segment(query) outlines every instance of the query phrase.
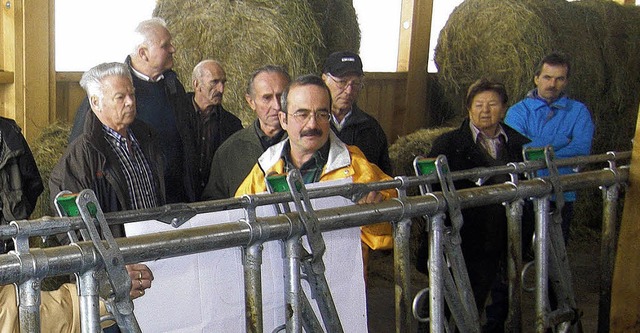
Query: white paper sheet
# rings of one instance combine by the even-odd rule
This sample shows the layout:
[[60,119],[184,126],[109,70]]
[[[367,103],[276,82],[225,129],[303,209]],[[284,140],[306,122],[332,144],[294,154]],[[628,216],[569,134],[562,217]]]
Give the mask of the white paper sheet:
[[[135,313],[143,332],[245,332],[243,267],[240,247],[204,253],[147,262],[155,277],[152,288],[148,289],[145,296],[135,300]],[[326,265],[326,276],[343,327],[345,332],[367,332],[366,303],[359,227],[323,233],[327,249],[323,258]],[[285,323],[284,310],[283,252],[280,240],[264,243],[262,274],[263,308],[264,330],[268,332]],[[244,210],[233,210],[198,215],[179,228],[186,228],[235,221],[244,217]],[[144,221],[125,225],[126,232],[129,236],[174,230],[170,225],[155,221]],[[338,197],[313,200],[314,209],[321,209],[353,204],[348,200]],[[274,216],[273,207],[260,207],[257,211],[257,216]],[[303,281],[303,287],[310,298],[307,282]],[[324,182],[323,186],[336,183]]]

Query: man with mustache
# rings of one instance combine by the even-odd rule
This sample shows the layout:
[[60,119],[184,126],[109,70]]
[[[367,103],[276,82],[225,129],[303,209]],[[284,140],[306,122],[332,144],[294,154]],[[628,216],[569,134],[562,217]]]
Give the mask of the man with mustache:
[[[285,89],[281,97],[282,111],[278,114],[281,127],[288,132],[288,138],[266,150],[260,157],[247,177],[237,190],[236,195],[266,192],[265,175],[285,173],[294,169],[299,169],[305,183],[309,183],[348,178],[357,183],[363,183],[391,179],[379,167],[368,161],[359,147],[346,145],[330,130],[331,108],[331,99],[329,90],[320,77],[312,75],[306,75],[298,78]],[[366,271],[368,249],[389,249],[393,247],[390,223],[380,223],[373,225],[362,227],[363,257]],[[360,199],[357,203],[376,203],[396,195],[394,189],[378,192],[370,192]]]
[[213,157],[215,153],[222,143],[233,134],[243,128],[240,119],[223,108],[221,104],[226,82],[226,74],[221,64],[214,60],[208,59],[202,61],[195,66],[192,75],[192,81],[194,92],[188,94],[192,102],[195,112],[196,135],[197,165],[197,174],[196,195],[199,199],[208,181]]
[[[172,37],[167,28],[165,21],[160,18],[151,18],[138,24],[134,32],[135,41],[131,54],[124,60],[131,73],[135,90],[137,106],[137,118],[152,127],[163,140],[161,146],[165,158],[164,165],[164,181],[168,190],[166,194],[167,203],[192,202],[196,200],[197,182],[196,178],[195,121],[191,103],[182,84],[173,70],[173,55],[176,49],[172,43]],[[92,111],[87,97],[77,111],[69,141],[70,143],[82,133],[85,116]]]
[[[569,60],[565,55],[558,53],[552,53],[542,58],[535,71],[534,81],[536,88],[529,92],[523,100],[513,105],[508,111],[504,122],[531,140],[527,147],[539,147],[552,146],[557,158],[566,158],[590,154],[594,128],[590,112],[584,104],[578,101],[568,98],[564,92],[568,84],[571,68]],[[569,228],[573,213],[573,204],[576,199],[576,192],[564,192],[564,198],[565,202],[561,212],[562,218],[562,230],[565,241],[569,240]],[[560,174],[568,174],[574,172],[571,167],[563,167],[558,169]],[[538,176],[544,176],[549,175],[547,169],[539,171]]]

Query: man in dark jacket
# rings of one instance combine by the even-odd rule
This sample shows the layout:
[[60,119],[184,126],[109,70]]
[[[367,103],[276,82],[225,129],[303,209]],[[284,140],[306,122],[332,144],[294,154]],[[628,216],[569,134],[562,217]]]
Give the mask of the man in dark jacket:
[[226,80],[226,74],[220,63],[214,60],[208,59],[200,62],[193,68],[192,81],[194,92],[189,94],[195,113],[196,123],[197,161],[198,170],[197,198],[199,198],[209,178],[212,158],[222,143],[233,134],[243,128],[240,119],[223,108],[222,102]]
[[[42,180],[34,159],[27,143],[15,121],[0,116],[0,225],[5,225],[12,221],[28,218],[35,208],[37,199],[43,190]],[[13,243],[11,242],[0,241],[0,253],[4,253],[11,248],[5,246]]]
[[[62,158],[52,170],[49,182],[52,203],[58,192],[66,190],[76,193],[84,189],[92,189],[95,193],[103,212],[151,208],[165,204],[165,191],[163,173],[163,157],[154,132],[149,126],[136,118],[136,103],[131,75],[127,65],[120,63],[109,63],[96,66],[85,73],[80,82],[87,93],[92,110],[86,117],[83,133],[70,144]],[[115,237],[123,237],[124,233],[122,228],[112,228]]]
[[388,144],[386,135],[377,120],[360,109],[356,104],[360,92],[363,87],[364,75],[361,58],[353,52],[345,51],[332,53],[326,60],[324,64],[322,78],[331,91],[332,103],[332,115],[331,128],[344,143],[357,146],[365,155],[368,160],[376,165],[388,175],[393,175],[388,150]]
[[257,119],[248,127],[235,133],[224,142],[217,151],[212,161],[209,179],[202,196],[204,200],[229,198],[234,196],[239,186],[249,173],[259,158],[266,149],[286,138],[286,133],[282,128],[278,119],[278,115],[281,110],[281,95],[290,81],[290,76],[283,68],[271,65],[266,65],[253,72],[248,81],[245,98],[251,109],[256,112]]
[[[137,40],[135,50],[125,61],[131,73],[135,90],[137,106],[137,118],[143,121],[153,128],[163,140],[161,148],[165,158],[164,167],[164,180],[167,190],[167,203],[196,201],[197,168],[195,134],[195,118],[192,104],[172,67],[175,48],[171,42],[171,35],[162,19],[153,18],[141,22],[135,30]],[[74,124],[70,137],[70,143],[82,132],[85,117],[91,110],[88,99],[85,99],[76,113]]]

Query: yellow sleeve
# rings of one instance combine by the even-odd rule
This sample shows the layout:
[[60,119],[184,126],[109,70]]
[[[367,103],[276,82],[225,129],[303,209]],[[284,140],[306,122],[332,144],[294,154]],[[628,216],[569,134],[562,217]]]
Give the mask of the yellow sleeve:
[[235,194],[235,197],[240,197],[246,194],[252,194],[261,193],[266,191],[266,186],[264,178],[264,174],[262,170],[256,162],[251,171],[238,188]]

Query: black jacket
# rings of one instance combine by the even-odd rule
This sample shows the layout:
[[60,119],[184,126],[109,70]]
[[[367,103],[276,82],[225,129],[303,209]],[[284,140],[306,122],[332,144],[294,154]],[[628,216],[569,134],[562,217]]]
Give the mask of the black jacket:
[[[183,86],[179,80],[176,73],[172,70],[168,70],[163,73],[164,77],[163,80],[167,97],[175,115],[177,127],[182,143],[182,147],[184,163],[182,163],[183,172],[182,175],[182,183],[184,187],[184,192],[187,196],[184,200],[190,202],[196,201],[197,169],[197,160],[195,136],[195,119],[192,104]],[[88,100],[86,96],[76,112],[73,125],[69,139],[70,143],[83,132],[85,119],[87,114],[92,112]],[[132,71],[133,85],[137,90],[136,83],[139,81]],[[131,70],[131,60],[128,56],[125,61]],[[144,106],[137,104],[138,111]]]
[[0,153],[0,225],[9,223],[14,220],[26,219],[33,211],[35,207],[37,199],[43,190],[42,180],[32,153],[25,139],[21,134],[21,130],[14,120],[0,117],[0,134],[1,132]]
[[340,140],[349,145],[355,145],[363,152],[369,162],[376,164],[385,174],[392,175],[392,169],[388,151],[388,144],[386,136],[382,128],[376,119],[363,111],[354,103],[351,113],[340,131],[338,131],[333,123],[331,125],[332,129],[336,134]]
[[[464,224],[460,231],[462,241],[461,246],[465,262],[478,308],[481,309],[489,289],[497,274],[500,261],[506,252],[507,240],[507,222],[505,208],[501,204],[485,205],[462,210]],[[456,171],[470,169],[478,167],[488,167],[502,165],[512,162],[522,161],[522,146],[530,140],[503,123],[501,125],[507,137],[504,148],[497,160],[493,158],[474,142],[469,123],[467,118],[458,129],[444,134],[436,139],[428,156],[435,157],[442,154],[446,156],[450,171]],[[426,273],[426,268],[428,246],[424,240],[418,253],[417,269]],[[479,186],[471,180],[460,180],[453,183],[456,190]],[[487,180],[483,185],[497,184],[508,180],[507,176]],[[532,217],[529,211],[524,219]],[[434,190],[439,190],[438,186],[434,186]]]
[[[186,94],[193,105],[192,110],[194,115],[194,119],[196,131],[194,130],[196,146],[196,150],[198,154],[197,161],[197,172],[198,180],[196,189],[197,191],[197,200],[199,200],[203,190],[209,179],[211,169],[211,165],[214,155],[218,149],[231,135],[238,131],[243,129],[242,123],[238,117],[226,110],[221,105],[215,110],[211,112],[217,113],[210,116],[215,118],[216,126],[211,127],[217,129],[216,133],[203,133],[201,138],[197,136],[201,132],[199,115],[195,105],[193,91]],[[203,152],[203,140],[209,140],[209,148],[207,152]]]
[[[120,166],[118,158],[104,138],[100,122],[93,112],[87,115],[83,133],[69,145],[64,155],[53,169],[49,180],[50,194],[50,202],[53,204],[56,195],[61,191],[66,190],[77,193],[84,189],[92,189],[95,193],[101,207],[104,213],[132,209],[128,197],[125,177]],[[160,206],[166,201],[163,169],[163,157],[154,131],[142,121],[134,120],[130,127],[139,143],[143,152],[149,163],[154,177]],[[116,237],[125,236],[121,229],[119,230],[112,228]]]

